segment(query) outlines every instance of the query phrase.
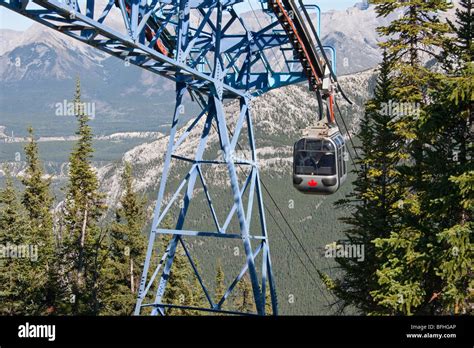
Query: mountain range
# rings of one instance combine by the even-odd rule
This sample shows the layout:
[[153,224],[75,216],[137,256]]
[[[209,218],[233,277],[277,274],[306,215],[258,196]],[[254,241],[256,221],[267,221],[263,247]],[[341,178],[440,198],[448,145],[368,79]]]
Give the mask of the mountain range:
[[[59,117],[55,115],[55,105],[66,100],[70,101],[73,97],[75,76],[80,76],[82,81],[83,100],[95,103],[97,116],[92,122],[95,133],[101,135],[127,131],[163,131],[169,122],[169,116],[173,106],[167,102],[173,98],[174,88],[170,81],[131,65],[127,66],[122,62],[78,41],[68,37],[39,24],[34,24],[24,32],[0,29],[1,44],[0,51],[0,126],[6,126],[6,133],[24,136],[28,125],[32,125],[39,136],[53,136],[70,135],[74,133],[75,120],[71,117]],[[385,23],[389,19],[378,19],[372,6],[365,11],[355,7],[342,11],[331,11],[322,15],[322,37],[325,44],[332,45],[338,50],[338,72],[342,75],[364,70],[375,66],[380,59],[380,53],[377,47],[378,37],[373,33],[376,27]],[[256,30],[270,18],[261,11],[245,13],[246,23]]]

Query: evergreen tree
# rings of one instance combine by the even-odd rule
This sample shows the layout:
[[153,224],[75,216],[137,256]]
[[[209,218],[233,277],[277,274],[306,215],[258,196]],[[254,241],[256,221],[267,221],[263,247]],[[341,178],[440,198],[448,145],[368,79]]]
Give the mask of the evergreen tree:
[[361,156],[356,165],[355,173],[357,177],[353,184],[355,189],[346,199],[336,202],[339,206],[353,212],[350,217],[341,219],[351,227],[345,231],[346,239],[339,242],[341,244],[364,245],[364,260],[337,258],[336,260],[343,272],[342,277],[334,280],[322,274],[322,279],[341,301],[340,311],[349,305],[358,309],[361,313],[369,314],[387,314],[391,311],[378,303],[373,296],[381,287],[377,273],[381,264],[389,261],[386,256],[378,254],[374,243],[377,238],[390,236],[391,232],[396,230],[398,221],[398,206],[402,191],[397,165],[401,162],[400,149],[403,143],[401,137],[397,135],[396,128],[397,115],[390,112],[393,101],[391,74],[392,64],[385,51],[373,99],[366,103],[366,112],[361,125],[361,130],[358,136],[361,142],[358,152]]
[[27,166],[22,182],[25,187],[22,202],[28,212],[29,217],[34,226],[38,229],[41,238],[46,241],[51,239],[53,220],[51,212],[53,199],[50,193],[50,179],[43,179],[44,174],[40,160],[39,161],[38,147],[34,137],[33,129],[29,127],[28,131],[30,138],[29,143],[25,146],[25,150]]
[[[388,236],[383,236],[375,240],[377,254],[387,259],[376,272],[381,289],[370,292],[375,300],[392,313],[411,314],[459,313],[469,307],[468,294],[472,260],[471,213],[464,205],[469,186],[472,152],[472,141],[469,130],[472,119],[472,71],[470,67],[472,56],[472,5],[470,1],[463,1],[461,10],[456,11],[458,27],[451,26],[457,36],[454,41],[445,35],[450,28],[439,20],[438,12],[446,9],[448,5],[443,1],[409,1],[401,3],[379,0],[377,9],[380,15],[386,16],[401,7],[405,10],[400,19],[381,29],[381,33],[391,36],[386,44],[394,63],[393,94],[398,103],[409,101],[419,103],[420,115],[404,115],[397,123],[397,132],[406,141],[402,152],[405,158],[397,167],[405,193],[398,213],[400,220]],[[430,69],[426,63],[428,59],[434,60],[436,69]]]
[[[173,262],[168,279],[166,289],[161,300],[162,303],[180,306],[201,307],[208,307],[209,305],[198,279],[195,275],[193,269],[184,249],[178,240]],[[188,309],[176,308],[165,308],[165,312],[167,316],[180,316],[201,315],[202,312]],[[169,235],[160,235],[156,242],[156,248],[161,249],[163,253],[168,246],[172,237]],[[170,229],[172,223],[169,219],[161,223],[161,226],[166,229]],[[193,259],[196,268],[199,270],[199,265],[197,261]],[[154,297],[150,296],[149,301],[155,301]],[[156,265],[151,265],[150,270],[155,269]],[[152,275],[149,273],[148,278]],[[154,291],[158,290],[155,287]]]
[[273,315],[273,309],[271,299],[271,295],[269,286],[266,287],[265,308],[265,313],[268,317],[269,316]]
[[[221,300],[224,295],[226,291],[225,284],[225,277],[221,261],[220,262],[220,258],[217,262],[216,272],[215,285],[215,289],[214,291],[215,295],[214,300],[216,304]],[[225,308],[226,302],[225,301],[221,307],[221,310],[225,310]]]
[[126,162],[122,176],[122,185],[123,195],[120,202],[120,206],[117,210],[115,219],[110,228],[110,248],[108,253],[103,292],[103,314],[114,315],[128,315],[132,314],[137,296],[141,273],[140,272],[143,264],[146,251],[146,242],[145,237],[142,232],[146,222],[145,200],[134,191],[133,186],[132,169],[130,164]]
[[79,138],[70,157],[69,182],[66,190],[65,211],[64,219],[66,234],[64,245],[64,259],[68,264],[67,274],[72,304],[71,309],[73,314],[97,314],[99,309],[98,290],[101,268],[105,258],[104,230],[99,226],[99,221],[106,209],[102,201],[104,196],[98,192],[99,184],[96,174],[91,164],[91,159],[93,154],[92,139],[92,130],[88,123],[90,118],[84,113],[84,108],[81,99],[81,90],[79,78],[77,79],[74,103],[78,127],[77,134]]
[[375,0],[377,13],[382,16],[399,13],[400,17],[378,31],[389,39],[381,46],[386,48],[393,63],[392,91],[394,100],[401,105],[412,102],[410,112],[404,112],[396,122],[397,134],[401,136],[405,144],[401,149],[402,162],[396,167],[400,174],[400,182],[404,190],[398,212],[399,220],[389,236],[383,236],[375,240],[376,253],[386,260],[377,271],[378,282],[381,288],[370,293],[378,303],[392,313],[408,314],[421,313],[433,313],[433,306],[429,303],[438,286],[438,279],[432,260],[432,246],[437,244],[437,237],[433,230],[428,196],[435,174],[429,166],[426,149],[433,144],[433,138],[429,131],[433,124],[433,118],[430,109],[433,104],[431,94],[439,88],[443,75],[429,68],[426,63],[430,60],[441,61],[444,55],[439,53],[447,40],[445,34],[449,32],[449,26],[440,21],[439,14],[450,6],[446,1],[434,0],[430,1],[414,0],[395,2],[388,0]]
[[[191,268],[191,279],[192,279],[190,283],[191,287],[191,295],[190,306],[201,308],[209,308],[209,303],[206,297],[203,289],[197,277],[192,269],[192,267],[188,262],[188,267]],[[198,316],[203,315],[203,311],[190,311],[189,315],[193,315]],[[194,259],[195,266],[199,273],[199,274],[203,274],[199,266],[199,263]]]
[[461,199],[460,203],[463,209],[463,212],[458,223],[441,231],[437,235],[440,244],[439,253],[436,258],[437,262],[436,271],[441,280],[440,292],[435,294],[435,299],[439,298],[442,308],[442,314],[461,314],[472,313],[472,305],[474,302],[474,297],[472,291],[474,288],[474,280],[472,266],[474,257],[473,252],[473,239],[472,232],[474,229],[474,224],[472,221],[472,216],[474,209],[474,169],[457,177],[451,177],[451,181],[458,186],[457,193],[460,193]]
[[454,47],[447,48],[452,52],[453,50],[457,58],[455,60],[459,66],[474,61],[473,31],[473,22],[474,24],[473,9],[474,5],[472,0],[459,0],[460,7],[456,11],[456,18],[455,23],[448,20],[451,29],[455,34]]
[[20,258],[18,247],[28,246],[30,232],[30,228],[26,213],[19,200],[18,193],[14,186],[13,180],[7,171],[6,185],[4,189],[0,190],[0,245],[3,246],[5,254],[0,259],[1,270],[0,275],[0,315],[28,315],[29,311],[35,309],[35,304],[31,302],[32,294],[30,287],[30,281],[33,277],[34,270],[31,268],[32,261],[24,258]]
[[[435,311],[444,314],[456,314],[465,313],[470,310],[473,299],[469,292],[473,287],[474,283],[472,279],[473,239],[472,205],[473,187],[473,142],[472,136],[473,114],[472,110],[473,92],[473,55],[472,42],[473,38],[472,25],[472,1],[460,1],[460,7],[456,12],[456,24],[449,22],[454,32],[453,45],[446,45],[445,56],[455,64],[446,64],[448,69],[446,78],[441,81],[440,88],[432,94],[433,104],[430,111],[432,116],[429,132],[432,142],[427,150],[429,171],[435,174],[425,197],[424,204],[431,213],[432,230],[437,239],[432,248],[434,268],[438,277],[435,291],[430,300]],[[445,158],[441,162],[438,158]]]
[[25,187],[22,199],[22,203],[28,214],[31,228],[30,243],[38,246],[40,253],[39,258],[34,265],[34,277],[31,281],[31,287],[34,293],[34,297],[30,300],[37,305],[35,309],[31,314],[37,314],[36,315],[53,313],[55,309],[54,304],[59,296],[59,277],[55,245],[53,233],[53,217],[51,212],[53,201],[50,191],[50,179],[43,179],[44,174],[39,157],[37,144],[34,139],[33,129],[30,127],[28,130],[30,137],[29,143],[25,146],[25,150],[27,166],[22,182]]
[[[384,17],[397,13],[399,17],[386,26],[378,28],[379,33],[387,38],[386,42],[381,43],[381,47],[386,49],[392,62],[392,84],[394,100],[399,103],[414,103],[417,112],[407,112],[397,122],[398,131],[405,139],[407,145],[404,149],[410,160],[402,171],[405,175],[404,180],[407,186],[414,188],[414,194],[409,194],[412,190],[407,189],[407,203],[418,199],[417,194],[425,189],[423,176],[426,172],[423,157],[423,146],[426,141],[424,134],[424,125],[427,119],[426,108],[429,103],[429,90],[438,87],[439,76],[427,67],[426,62],[432,59],[439,60],[443,57],[437,52],[446,44],[446,35],[449,31],[449,25],[440,21],[439,14],[449,8],[448,2],[441,0],[409,0],[405,1],[375,0],[377,15]],[[415,216],[413,220],[416,225],[423,217]],[[419,225],[414,227],[419,230]]]
[[[178,243],[176,250],[174,259],[166,289],[163,298],[163,303],[172,304],[182,306],[193,306],[194,304],[193,292],[196,285],[194,281],[194,276],[193,271],[185,254],[184,250],[180,244]],[[189,315],[193,314],[193,311],[176,308],[171,308],[166,310],[166,315],[174,315],[176,316]],[[166,246],[170,238],[163,238]]]
[[250,281],[247,276],[244,276],[239,282],[237,286],[237,295],[235,299],[235,304],[236,311],[244,313],[256,313],[256,308],[252,288]]
[[[442,83],[443,88],[432,96],[436,103],[431,107],[432,123],[430,134],[432,142],[426,150],[427,166],[433,175],[430,181],[431,185],[423,197],[421,209],[425,210],[431,226],[431,234],[435,237],[430,242],[428,255],[430,264],[437,276],[432,290],[429,294],[430,312],[445,314],[459,314],[471,308],[467,299],[469,295],[469,279],[472,279],[472,206],[466,205],[472,195],[473,152],[470,115],[471,115],[472,83],[464,97],[457,96],[459,89],[465,88],[461,80],[464,76],[449,78]],[[452,81],[458,82],[453,86]]]

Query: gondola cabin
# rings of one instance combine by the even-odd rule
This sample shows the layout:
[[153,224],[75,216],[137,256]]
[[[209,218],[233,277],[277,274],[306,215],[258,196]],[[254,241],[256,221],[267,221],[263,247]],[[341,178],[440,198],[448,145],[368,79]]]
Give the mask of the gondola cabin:
[[335,193],[347,179],[347,150],[344,139],[339,131],[337,126],[330,127],[324,122],[319,122],[315,127],[306,129],[302,138],[294,145],[293,183],[296,189],[306,194],[325,195],[329,195]]

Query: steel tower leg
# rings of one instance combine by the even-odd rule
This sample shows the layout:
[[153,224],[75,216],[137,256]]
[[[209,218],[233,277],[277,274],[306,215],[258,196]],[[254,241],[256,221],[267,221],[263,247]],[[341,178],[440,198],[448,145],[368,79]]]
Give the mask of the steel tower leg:
[[[165,315],[167,308],[198,309],[210,312],[222,312],[222,306],[232,293],[238,283],[247,272],[250,277],[257,314],[265,315],[266,292],[269,288],[273,315],[278,313],[274,281],[272,270],[261,188],[260,184],[249,99],[245,97],[240,99],[240,112],[234,127],[230,129],[230,115],[226,115],[222,100],[217,89],[212,91],[201,111],[187,129],[178,131],[177,126],[182,112],[184,95],[188,92],[185,83],[178,83],[176,90],[176,105],[159,189],[138,298],[134,314],[140,315],[145,307],[152,307],[151,315]],[[224,244],[229,238],[241,240],[246,259],[239,272],[231,283],[226,286],[227,290],[222,298],[213,300],[206,285],[205,277],[197,268],[191,252],[184,242],[185,237],[202,238],[219,238]],[[175,304],[162,303],[169,279],[178,244],[182,245],[188,260],[201,287],[198,291],[202,291],[209,305],[204,308],[197,308]],[[196,182],[200,182],[205,192],[208,205],[204,209],[211,213],[215,226],[215,231],[185,230],[183,228],[196,188]],[[203,173],[203,166],[211,166],[216,169],[225,167],[229,177],[233,204],[231,211],[222,216],[228,217],[224,223],[217,218],[224,207],[213,205],[212,198],[221,193],[222,188],[212,187],[206,183]],[[186,158],[178,154],[179,147],[193,130],[197,131],[201,126],[199,142],[192,158]],[[177,188],[172,188],[168,180],[171,166],[180,161],[191,163],[191,167]],[[215,143],[223,155],[223,159],[209,160],[204,158],[212,127],[217,131],[217,139]],[[238,159],[235,152],[241,132],[246,126],[248,135],[248,146],[251,154],[250,159]],[[174,229],[164,228],[161,223],[170,215],[171,207],[176,201],[181,193],[184,193],[184,199],[175,223]],[[152,267],[152,260],[156,260],[155,249],[156,237],[161,234],[171,235],[171,239],[158,264]],[[238,216],[239,233],[226,231],[234,214]],[[257,232],[250,229],[252,215],[255,209],[260,227]],[[172,193],[171,199],[165,203],[165,193]],[[254,198],[256,193],[257,202],[254,209]]]
[[[260,186],[259,171],[250,110],[250,98],[246,93],[236,97],[240,100],[240,111],[234,126],[231,115],[227,115],[223,105],[225,71],[223,55],[221,51],[223,5],[219,2],[215,5],[216,20],[213,29],[215,33],[214,59],[211,64],[213,81],[207,92],[191,95],[192,99],[199,102],[201,110],[187,129],[178,131],[177,127],[180,115],[184,109],[183,98],[186,93],[191,93],[189,88],[194,82],[190,76],[180,75],[176,86],[176,104],[164,166],[158,194],[145,262],[135,312],[136,316],[140,314],[145,307],[152,307],[151,315],[166,315],[166,308],[197,309],[163,302],[177,248],[181,244],[209,305],[199,310],[214,312],[223,312],[222,307],[241,279],[248,272],[252,287],[253,297],[257,314],[265,316],[265,304],[268,284],[273,313],[278,314],[275,287],[270,257],[262,194]],[[224,244],[229,238],[241,240],[246,259],[239,272],[228,286],[223,298],[213,300],[206,286],[205,278],[198,269],[184,241],[185,237],[202,238],[219,238]],[[203,174],[203,166],[211,166],[214,171],[224,166],[229,177],[233,205],[224,223],[220,222],[218,213],[226,208],[213,205],[212,198],[222,193],[222,188],[214,187],[208,185]],[[201,183],[215,227],[215,231],[188,230],[184,228],[188,212],[196,190],[196,181]],[[189,1],[183,0],[179,2],[180,13],[177,36],[177,60],[184,63],[189,55]],[[175,162],[183,161],[191,164],[191,168],[177,187],[171,189],[169,181],[170,166]],[[192,159],[179,154],[179,148],[191,132],[201,127],[199,141]],[[251,159],[238,159],[235,153],[239,138],[246,125],[248,132],[248,145],[251,155]],[[161,234],[171,235],[171,239],[157,266],[153,265],[156,236]],[[212,127],[216,130],[218,139],[214,144],[223,155],[223,159],[210,160],[204,158]],[[165,228],[162,223],[166,217],[173,216],[170,212],[171,207],[183,192],[184,198],[173,229]],[[257,196],[257,211],[259,218],[259,230],[255,231],[251,229],[251,220],[254,209],[255,192]],[[248,85],[252,56],[249,51],[242,74],[248,74],[246,79]],[[232,219],[236,214],[238,219],[238,231],[229,232],[228,228]],[[165,192],[172,193],[171,199],[165,204]]]

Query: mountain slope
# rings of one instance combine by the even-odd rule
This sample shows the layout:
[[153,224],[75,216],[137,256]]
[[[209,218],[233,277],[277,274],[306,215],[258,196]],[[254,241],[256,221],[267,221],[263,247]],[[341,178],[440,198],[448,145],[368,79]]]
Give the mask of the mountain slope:
[[[60,136],[74,134],[74,117],[57,116],[57,105],[72,100],[76,76],[81,76],[83,100],[94,104],[96,118],[91,122],[96,134],[109,134],[122,131],[159,131],[166,127],[163,119],[171,110],[166,100],[174,95],[173,86],[169,81],[134,66],[127,66],[120,60],[38,24],[34,24],[30,29],[20,34],[14,32],[16,43],[9,42],[8,46],[13,48],[0,56],[0,106],[0,125],[8,127],[6,131],[25,136],[27,127],[30,123],[40,136]],[[2,36],[6,37],[12,31],[2,32]]]

